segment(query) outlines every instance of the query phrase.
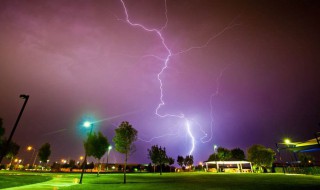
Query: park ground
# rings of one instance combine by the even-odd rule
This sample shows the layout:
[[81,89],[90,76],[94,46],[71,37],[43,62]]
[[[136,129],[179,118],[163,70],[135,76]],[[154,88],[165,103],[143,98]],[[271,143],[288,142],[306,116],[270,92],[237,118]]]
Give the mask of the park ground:
[[127,175],[127,184],[123,184],[123,174],[101,174],[99,178],[94,174],[85,174],[83,180],[83,184],[78,184],[80,174],[76,173],[36,173],[18,172],[0,171],[0,189],[21,190],[26,190],[30,189],[35,190],[39,189],[43,190],[47,189],[56,190],[72,190],[91,189],[98,190],[102,189],[123,190],[144,189],[161,190],[165,189],[168,190],[195,190],[199,189],[204,190],[212,189],[216,190],[239,189],[263,189],[270,189],[274,190],[279,189],[287,189],[294,190],[306,189],[311,190],[316,189],[320,189],[320,176],[304,175],[267,174],[236,174],[196,172],[174,173],[164,173],[161,177],[159,174],[149,173],[131,173]]

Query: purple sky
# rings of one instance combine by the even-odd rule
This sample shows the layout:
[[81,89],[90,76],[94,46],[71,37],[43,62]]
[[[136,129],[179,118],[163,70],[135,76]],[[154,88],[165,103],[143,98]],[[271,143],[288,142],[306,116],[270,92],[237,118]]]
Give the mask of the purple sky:
[[[84,152],[82,144],[86,132],[80,124],[87,118],[97,121],[94,130],[101,130],[112,143],[115,128],[126,119],[139,131],[139,139],[136,143],[137,150],[128,162],[148,163],[147,149],[156,144],[166,147],[168,155],[176,159],[178,155],[188,155],[192,146],[192,139],[186,125],[187,119],[195,144],[193,153],[196,163],[206,160],[213,151],[213,144],[229,148],[239,147],[245,150],[253,144],[261,144],[274,148],[274,144],[289,136],[294,141],[306,140],[313,137],[314,132],[319,131],[320,113],[320,60],[319,56],[320,44],[320,7],[318,1],[199,1],[195,0],[167,1],[167,21],[165,1],[125,1],[130,21],[159,31],[164,39],[164,45],[156,32],[149,32],[139,27],[131,26],[126,20],[124,8],[120,0],[92,1],[29,1],[1,0],[0,5],[0,115],[3,119],[7,134],[10,132],[23,103],[19,96],[22,92],[29,94],[30,98],[23,116],[13,139],[21,146],[20,156],[28,161],[32,155],[25,150],[27,145],[39,147],[47,141],[52,145],[51,160],[70,159],[78,159]],[[169,117],[161,118],[154,113],[160,101],[160,84],[157,78],[169,53],[165,46],[172,52],[167,67],[160,76],[163,86],[163,100],[166,104],[158,110],[158,114],[184,114],[185,118]],[[122,156],[112,151],[110,155],[110,162],[122,162]]]

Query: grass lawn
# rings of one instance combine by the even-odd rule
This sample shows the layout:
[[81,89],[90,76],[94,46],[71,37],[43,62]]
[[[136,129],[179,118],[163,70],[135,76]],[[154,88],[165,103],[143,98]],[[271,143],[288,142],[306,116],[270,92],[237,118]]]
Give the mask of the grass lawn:
[[161,176],[158,174],[129,174],[127,177],[127,184],[123,184],[123,175],[119,174],[104,174],[100,177],[96,177],[95,175],[85,174],[82,185],[78,184],[73,186],[66,187],[61,189],[66,190],[91,189],[98,190],[106,189],[119,190],[117,189],[126,190],[146,189],[159,190],[195,190],[199,189],[203,190],[210,189],[220,190],[233,189],[263,189],[273,190],[278,189],[286,189],[290,190],[295,189],[309,189],[307,190],[315,189],[320,190],[320,176],[293,175],[273,174],[227,174],[205,173],[198,173],[166,173]]
[[0,188],[6,188],[10,187],[21,186],[31,184],[38,183],[50,180],[52,179],[52,177],[47,175],[43,175],[38,173],[28,173],[24,172],[0,171]]
[[[36,176],[31,174],[19,172],[13,173],[13,175],[4,174],[0,172],[0,188],[2,188],[9,183],[13,183],[16,185],[21,185],[40,182],[51,178],[56,179],[55,176],[59,176],[68,182],[70,186],[60,186],[57,184],[59,190],[88,190],[86,189],[101,190],[109,189],[116,190],[135,190],[139,189],[164,190],[205,190],[212,189],[216,190],[239,189],[251,189],[258,190],[262,189],[275,190],[280,189],[297,190],[306,189],[311,190],[315,189],[320,190],[320,176],[298,175],[270,174],[223,174],[198,172],[186,173],[164,173],[161,177],[159,174],[135,173],[131,173],[127,175],[127,184],[123,184],[123,174],[101,174],[99,178],[94,174],[84,174],[83,184],[74,183],[75,179],[80,177],[80,174],[72,173],[74,174],[64,173],[45,173]],[[33,190],[41,189],[41,186],[33,185]],[[52,184],[58,183],[59,181],[52,180]]]

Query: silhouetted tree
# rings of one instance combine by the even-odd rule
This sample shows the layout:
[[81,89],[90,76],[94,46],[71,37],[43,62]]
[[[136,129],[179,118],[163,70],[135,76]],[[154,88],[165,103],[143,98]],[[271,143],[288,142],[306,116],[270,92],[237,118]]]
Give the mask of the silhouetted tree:
[[210,155],[208,159],[208,161],[219,161],[219,158],[217,153],[214,153]]
[[98,159],[98,170],[97,175],[98,177],[101,169],[101,163],[100,161],[102,157],[106,152],[108,150],[109,144],[108,139],[100,132],[96,133],[98,134],[94,133],[88,136],[87,140],[84,143],[84,145],[86,152],[88,156],[92,156],[97,159]]
[[239,148],[235,148],[231,150],[231,151],[226,148],[222,147],[219,147],[217,150],[217,152],[210,155],[208,159],[208,161],[219,161],[236,160],[245,160],[245,156],[244,151]]
[[61,167],[64,168],[70,168],[70,164],[66,162],[62,164]]
[[39,150],[38,155],[40,161],[44,163],[47,163],[47,161],[49,158],[49,157],[51,154],[50,144],[48,143],[46,143],[42,145]]
[[248,160],[254,163],[254,165],[258,167],[260,172],[262,168],[264,171],[266,171],[266,168],[271,167],[273,162],[275,158],[275,153],[273,150],[262,145],[257,144],[252,146],[248,149]]
[[136,167],[139,172],[141,172],[142,169],[140,168],[142,167],[141,164],[138,164],[137,167]]
[[[132,127],[127,121],[125,121],[121,123],[119,127],[115,129],[115,135],[113,139],[114,144],[115,142],[115,147],[116,151],[121,152],[119,153],[125,154],[125,163],[124,168],[126,168],[128,159],[129,153],[132,153],[134,151],[134,147],[133,142],[137,140],[137,130]],[[126,169],[124,169],[124,183],[126,183]]]
[[91,169],[91,173],[94,167],[94,163],[92,162],[89,164],[88,164],[86,168],[89,169]]
[[1,117],[0,119],[0,139],[1,141],[3,134],[4,136],[5,130],[3,126],[3,121]]
[[71,171],[76,168],[77,168],[76,163],[76,161],[71,159],[69,162],[70,171]]
[[187,155],[184,160],[184,165],[190,167],[188,168],[192,169],[192,166],[194,162],[193,156],[191,155]]
[[[9,141],[5,138],[3,138],[4,134],[5,134],[5,130],[3,126],[3,121],[1,117],[0,120],[0,160],[2,160],[3,157],[7,157],[5,158],[10,159],[10,166],[11,168],[12,161],[15,155],[16,156],[18,154],[20,147],[17,143],[10,141],[12,142],[7,142]],[[0,163],[1,165],[1,162]]]
[[178,154],[177,161],[178,165],[182,168],[184,163],[184,157],[179,155]]
[[173,165],[175,161],[172,157],[168,157],[168,164],[170,168],[169,169],[170,173],[171,171],[171,165]]
[[118,171],[121,171],[123,169],[122,165],[119,165],[118,167]]
[[301,163],[302,166],[312,166],[315,159],[314,157],[305,153],[298,153],[298,159]]
[[218,159],[221,161],[225,161],[230,159],[231,157],[231,151],[226,148],[222,147],[218,147],[217,151]]
[[160,167],[160,175],[162,175],[162,165],[166,163],[167,163],[167,157],[165,147],[163,148],[160,146],[159,148],[158,145],[154,145],[150,148],[152,149],[148,149],[148,157],[152,162],[155,165],[159,165]]
[[52,166],[51,164],[51,170],[55,172],[59,172],[61,168],[61,164],[56,162],[53,162]]
[[235,148],[231,150],[231,158],[235,160],[245,160],[245,154],[243,150],[239,148]]
[[5,153],[5,146],[7,141],[4,139],[2,139],[3,134],[4,136],[5,130],[3,127],[3,121],[1,117],[0,119],[0,157],[2,156],[6,156],[4,155]]
[[[10,168],[11,170],[12,162],[14,158],[19,152],[20,146],[14,142],[12,141],[11,141],[7,149],[5,157],[10,160]],[[4,138],[4,142],[7,142],[6,138],[5,140]]]
[[147,171],[150,172],[152,172],[152,168],[153,168],[151,163],[149,163],[147,167]]

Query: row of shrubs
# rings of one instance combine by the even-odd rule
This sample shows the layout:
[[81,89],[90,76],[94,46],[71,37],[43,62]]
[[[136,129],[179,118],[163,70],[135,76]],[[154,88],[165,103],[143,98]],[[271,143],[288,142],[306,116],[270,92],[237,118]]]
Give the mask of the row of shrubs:
[[287,166],[289,167],[275,167],[275,173],[284,173],[295,174],[299,174],[316,175],[320,175],[320,167],[316,166],[310,167],[293,167]]

